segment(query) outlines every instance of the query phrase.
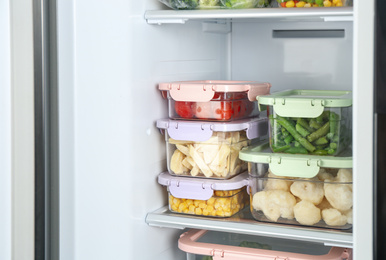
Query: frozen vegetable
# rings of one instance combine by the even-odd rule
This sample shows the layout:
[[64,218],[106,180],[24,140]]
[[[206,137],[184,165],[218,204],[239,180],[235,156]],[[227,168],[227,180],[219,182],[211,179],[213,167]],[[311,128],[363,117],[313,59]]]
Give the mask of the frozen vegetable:
[[[262,182],[257,178],[256,186],[252,186],[257,192],[252,191],[253,196],[251,198],[252,213],[256,219],[260,219],[258,212],[261,211],[268,220],[276,222],[282,222],[277,216],[286,219],[285,223],[292,219],[294,224],[326,226],[331,226],[336,227],[348,224],[352,224],[352,169],[344,169],[322,168],[319,172],[317,176],[311,179],[291,178],[273,175],[269,169]],[[288,212],[289,204],[276,202],[278,196],[276,192],[282,195],[282,197],[290,195],[295,199],[292,205],[293,215],[290,213],[288,218],[281,212]],[[325,222],[320,222],[321,219]]]
[[342,127],[340,125],[341,120],[338,114],[332,111],[326,110],[321,115],[316,118],[305,118],[283,117],[276,114],[271,114],[270,117],[271,126],[270,141],[271,147],[274,152],[279,152],[299,154],[332,155],[336,155],[339,151],[347,146],[350,142],[350,133]]
[[289,191],[290,189],[290,187],[293,182],[285,179],[284,177],[280,177],[275,175],[269,170],[269,174],[268,175],[269,179],[267,181],[265,185],[265,190],[278,190]]
[[169,145],[175,145],[176,148],[171,156],[169,168],[174,174],[179,175],[203,176],[217,178],[225,178],[236,175],[246,169],[247,164],[239,159],[239,152],[243,147],[247,146],[249,142],[244,132],[241,133],[237,131],[235,132],[214,132],[211,138],[206,141],[201,142],[183,141],[176,140],[169,138]]
[[257,210],[262,210],[265,215],[269,220],[273,221],[277,221],[279,217],[287,218],[288,219],[292,219],[294,216],[293,208],[296,203],[295,197],[289,192],[281,190],[269,190],[267,191],[261,191],[254,194],[253,199],[253,208]]
[[224,5],[228,8],[235,8],[240,9],[247,8],[262,7],[268,7],[271,1],[269,0],[221,0]]
[[324,193],[323,184],[319,182],[318,183],[318,178],[315,177],[315,178],[307,180],[308,179],[304,179],[304,181],[296,181],[291,185],[290,190],[293,195],[301,199],[301,200],[305,200],[309,201],[315,205],[317,205],[322,202],[322,201],[324,197]]
[[326,209],[322,210],[322,217],[326,224],[332,226],[341,226],[346,224],[347,222],[347,216],[343,215],[339,210],[332,208],[328,208],[330,209]]
[[190,102],[176,101],[174,105],[175,110],[178,115],[182,118],[192,118],[194,115],[195,107],[196,103],[194,102]]
[[296,219],[300,224],[307,225],[313,225],[317,223],[321,220],[321,216],[320,209],[318,208],[312,203],[306,200],[302,200],[294,206],[293,211],[294,209],[294,215]]
[[281,7],[293,8],[294,7],[300,8],[305,7],[303,8],[312,7],[337,7],[344,6],[346,1],[344,0],[305,0],[301,1],[295,0],[277,0],[277,1]]
[[198,9],[215,8],[219,8],[220,6],[220,0],[162,0],[160,1],[174,9],[180,9],[178,10],[189,9]]
[[224,217],[229,217],[233,215],[242,209],[243,209],[247,201],[247,196],[244,188],[235,190],[225,191],[218,190],[214,191],[214,196],[207,200],[199,200],[180,198],[173,197],[170,193],[169,198],[169,206],[172,211],[182,213],[197,215],[211,216]]
[[343,211],[348,210],[352,207],[353,203],[353,199],[352,186],[351,181],[352,183],[352,171],[349,169],[340,169],[337,174],[335,178],[331,180],[326,180],[324,184],[324,189],[326,198],[333,207],[339,210]]

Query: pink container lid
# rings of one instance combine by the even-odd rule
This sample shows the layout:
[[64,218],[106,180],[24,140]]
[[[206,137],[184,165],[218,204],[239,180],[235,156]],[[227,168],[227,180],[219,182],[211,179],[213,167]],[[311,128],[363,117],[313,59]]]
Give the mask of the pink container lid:
[[347,259],[352,260],[352,249],[332,247],[328,253],[323,255],[314,255],[295,253],[263,249],[251,248],[217,244],[211,243],[197,242],[200,238],[206,234],[207,230],[201,230],[191,229],[181,235],[178,241],[178,247],[185,252],[201,255],[208,255],[213,257],[213,260],[287,260],[338,260]]
[[266,82],[248,81],[233,81],[211,80],[207,80],[205,81],[186,81],[163,83],[159,83],[159,90],[164,91],[169,91],[170,95],[173,99],[177,101],[196,102],[207,102],[211,100],[214,96],[215,92],[248,92],[248,99],[251,101],[257,101],[257,96],[266,95],[270,93],[271,84]]

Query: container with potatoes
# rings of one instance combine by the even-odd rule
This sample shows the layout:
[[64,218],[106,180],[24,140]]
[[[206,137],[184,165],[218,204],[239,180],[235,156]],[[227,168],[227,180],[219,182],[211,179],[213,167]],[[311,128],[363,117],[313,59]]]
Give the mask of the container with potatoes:
[[352,156],[332,157],[309,155],[295,155],[275,154],[267,151],[265,145],[259,145],[243,150],[240,154],[240,158],[248,162],[250,181],[249,187],[250,195],[250,206],[253,217],[258,221],[337,229],[352,229],[353,194],[352,189]]
[[245,188],[248,184],[248,173],[246,172],[228,180],[220,180],[197,178],[189,178],[171,175],[167,172],[159,174],[158,179],[159,184],[167,187],[168,192],[169,210],[172,212],[193,215],[215,217],[229,217],[237,213],[245,207],[249,202],[249,198]]
[[166,142],[167,166],[169,173],[176,176],[183,176],[218,179],[228,179],[247,170],[247,162],[239,160],[239,153],[241,149],[267,137],[268,125],[267,118],[254,118],[245,120],[223,123],[225,122],[209,122],[187,121],[167,119],[162,119],[157,121],[157,127],[164,133]]

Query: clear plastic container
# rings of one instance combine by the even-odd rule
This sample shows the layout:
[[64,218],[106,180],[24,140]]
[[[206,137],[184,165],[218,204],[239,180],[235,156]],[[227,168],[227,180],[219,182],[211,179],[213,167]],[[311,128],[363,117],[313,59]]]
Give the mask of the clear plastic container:
[[275,93],[268,96],[259,96],[258,98],[260,109],[267,108],[270,122],[270,145],[273,152],[280,153],[303,154],[326,155],[337,155],[351,145],[352,139],[352,99],[350,91],[332,91],[310,90],[289,90]]
[[271,0],[158,0],[170,8],[177,10],[185,10],[206,9],[236,9],[257,8],[261,8],[270,6]]
[[256,118],[252,119],[225,123],[212,122],[182,121],[178,120],[162,119],[157,121],[157,127],[165,132],[166,147],[167,155],[167,165],[169,173],[173,175],[210,178],[219,179],[227,179],[247,170],[247,164],[239,159],[239,152],[242,148],[247,146],[263,137],[267,136],[268,124],[267,118]]
[[178,247],[182,250],[187,253],[187,259],[192,260],[213,260],[217,259],[238,260],[266,260],[270,259],[275,260],[332,260],[352,260],[352,249],[347,248],[333,247],[318,243],[285,239],[242,234],[229,233],[214,231],[191,229],[181,235],[178,241]]
[[230,121],[259,116],[259,111],[256,98],[259,95],[266,95],[270,93],[271,84],[262,82],[236,81],[185,81],[183,82],[160,83],[159,87],[164,97],[168,99],[169,113],[169,118],[173,119],[221,121]]
[[352,0],[305,0],[301,1],[295,0],[276,0],[278,4],[279,7],[290,8],[299,8],[320,7],[337,7],[352,6]]
[[285,155],[274,154],[269,151],[268,144],[244,149],[240,154],[240,158],[248,162],[248,169],[250,176],[249,188],[251,211],[254,218],[259,221],[268,222],[337,229],[352,229],[352,221],[353,194],[352,189],[352,157],[331,157],[307,155]]
[[160,174],[158,177],[158,182],[162,185],[167,186],[169,195],[169,210],[176,213],[204,216],[217,217],[230,217],[244,208],[249,202],[249,198],[246,190],[246,186],[248,183],[248,176],[247,172],[239,175],[234,178],[227,180],[210,180],[194,178],[179,177],[173,176],[166,172]]

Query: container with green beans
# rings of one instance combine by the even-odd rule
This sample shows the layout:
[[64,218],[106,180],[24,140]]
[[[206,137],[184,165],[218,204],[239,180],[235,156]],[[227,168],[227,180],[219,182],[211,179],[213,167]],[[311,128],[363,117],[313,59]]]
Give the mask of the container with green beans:
[[259,96],[258,101],[260,109],[267,108],[270,122],[270,146],[273,152],[278,153],[325,155],[329,155],[334,156],[351,146],[352,126],[352,100],[350,91],[298,90],[290,90],[279,92],[266,96]]

